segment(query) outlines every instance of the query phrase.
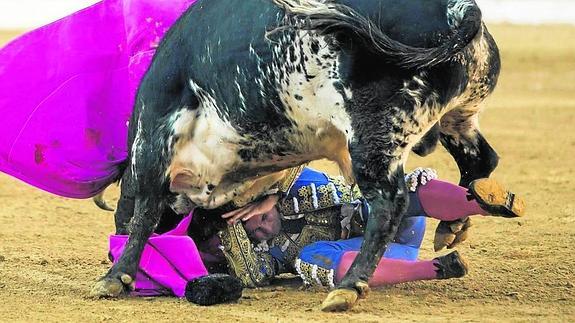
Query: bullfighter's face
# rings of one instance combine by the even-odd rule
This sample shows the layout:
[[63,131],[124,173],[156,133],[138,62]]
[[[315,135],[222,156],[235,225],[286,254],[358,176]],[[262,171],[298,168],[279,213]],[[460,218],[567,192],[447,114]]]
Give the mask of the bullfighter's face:
[[259,215],[254,216],[247,221],[244,225],[247,233],[250,238],[254,240],[261,241],[267,241],[272,239],[278,235],[280,231],[281,227],[281,219],[278,211],[276,207],[273,207],[269,212]]

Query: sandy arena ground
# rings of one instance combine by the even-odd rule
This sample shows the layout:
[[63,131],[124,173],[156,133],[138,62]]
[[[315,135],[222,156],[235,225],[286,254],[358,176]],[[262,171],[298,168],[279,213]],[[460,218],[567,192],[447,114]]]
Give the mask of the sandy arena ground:
[[[575,27],[559,26],[519,26],[499,25],[491,28],[501,49],[504,66],[499,86],[481,119],[482,129],[502,158],[494,176],[507,184],[528,200],[528,214],[521,219],[476,218],[470,239],[458,249],[471,265],[469,276],[458,280],[417,282],[375,290],[351,312],[343,314],[327,314],[319,311],[319,305],[326,293],[300,291],[296,278],[279,280],[279,286],[246,291],[238,304],[201,307],[173,298],[94,300],[88,298],[88,292],[96,279],[106,272],[109,265],[106,259],[107,235],[113,231],[112,214],[101,211],[90,202],[64,199],[40,191],[0,173],[0,322],[15,321],[73,321],[147,322],[158,321],[326,321],[475,321],[575,321],[575,260],[572,247],[575,240],[575,128]],[[422,165],[436,168],[442,178],[457,181],[456,165],[442,148],[426,160],[413,157],[408,168]],[[434,257],[431,242],[436,221],[431,220],[422,251],[422,257]],[[2,32],[0,38],[2,44],[19,32]],[[117,189],[107,194],[110,199],[117,195]]]

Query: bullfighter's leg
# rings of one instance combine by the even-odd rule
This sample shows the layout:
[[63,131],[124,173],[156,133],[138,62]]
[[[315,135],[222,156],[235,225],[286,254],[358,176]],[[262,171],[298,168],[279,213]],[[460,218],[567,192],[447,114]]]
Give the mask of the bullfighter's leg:
[[[370,145],[353,143],[350,147],[354,173],[359,186],[370,207],[369,217],[360,253],[343,279],[340,283],[338,288],[330,293],[322,305],[322,311],[339,311],[346,310],[352,307],[359,297],[365,297],[369,290],[367,282],[373,273],[387,245],[394,237],[405,211],[408,200],[407,189],[404,178],[404,173],[402,160],[403,148],[395,147],[389,147],[390,138],[385,135],[379,137],[370,135],[371,138],[363,138],[362,142],[370,142]],[[379,140],[380,145],[374,144],[374,140]]]
[[[467,188],[472,181],[481,178],[487,178],[497,166],[499,158],[497,154],[480,132],[478,121],[478,116],[479,106],[472,107],[463,107],[452,110],[443,116],[440,122],[441,126],[440,130],[441,134],[440,139],[442,144],[448,151],[452,155],[458,166],[461,174],[459,185]],[[436,229],[434,245],[436,250],[440,250],[444,247],[452,247],[466,239],[467,235],[467,229],[471,226],[469,218],[464,218],[456,221],[441,221]]]

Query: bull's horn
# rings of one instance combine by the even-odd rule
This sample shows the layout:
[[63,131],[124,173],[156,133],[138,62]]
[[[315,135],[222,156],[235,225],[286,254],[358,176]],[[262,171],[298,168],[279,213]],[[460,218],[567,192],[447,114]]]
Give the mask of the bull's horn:
[[104,199],[104,194],[105,190],[93,197],[93,201],[100,209],[113,212],[115,209],[109,206]]

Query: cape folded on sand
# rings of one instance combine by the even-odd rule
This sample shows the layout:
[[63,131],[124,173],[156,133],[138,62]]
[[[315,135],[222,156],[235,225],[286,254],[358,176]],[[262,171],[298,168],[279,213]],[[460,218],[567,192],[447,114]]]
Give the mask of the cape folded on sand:
[[[205,276],[208,272],[202,260],[202,253],[198,250],[194,241],[187,234],[187,229],[190,224],[193,214],[186,217],[172,230],[163,234],[153,234],[147,242],[142,255],[136,277],[134,295],[143,296],[174,295],[178,297],[184,297],[187,283],[194,279]],[[124,249],[128,239],[128,235],[111,235],[109,239],[109,250],[114,262],[118,260]]]
[[58,195],[75,198],[87,198],[97,194],[118,177],[121,163],[127,158],[127,128],[137,88],[163,35],[175,21],[196,0],[104,0],[92,6],[21,36],[0,50],[0,156],[0,170],[34,186]]

